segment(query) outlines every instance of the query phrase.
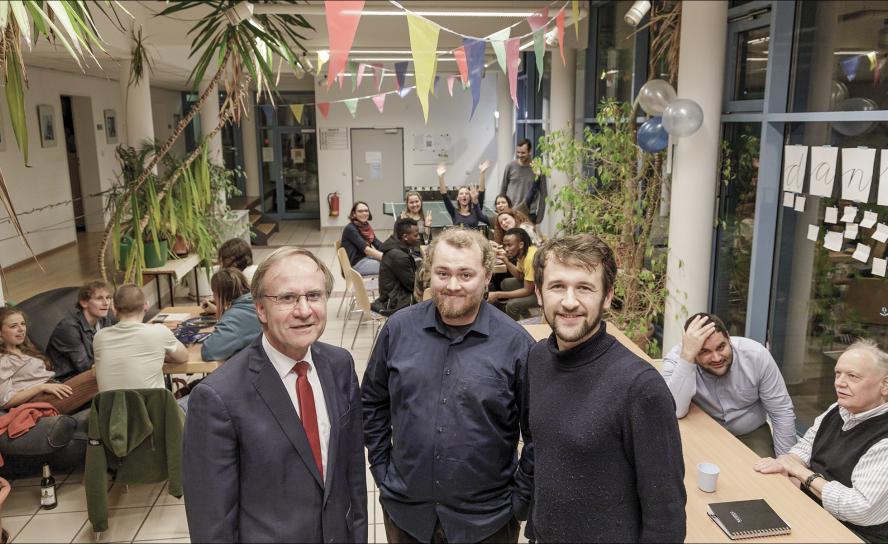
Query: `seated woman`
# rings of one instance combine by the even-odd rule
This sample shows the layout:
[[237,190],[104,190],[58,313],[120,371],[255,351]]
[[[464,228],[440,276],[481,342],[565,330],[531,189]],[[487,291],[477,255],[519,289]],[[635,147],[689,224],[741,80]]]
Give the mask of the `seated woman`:
[[494,204],[494,214],[488,216],[488,222],[492,225],[496,225],[496,216],[500,213],[508,209],[512,209],[514,207],[510,198],[505,194],[501,194],[496,197]]
[[62,414],[73,414],[86,406],[98,392],[94,369],[89,369],[61,383],[53,382],[54,375],[50,361],[34,347],[27,337],[26,317],[22,311],[11,307],[2,307],[0,311],[0,405],[3,409],[8,410],[25,403],[46,402],[52,405]]
[[202,342],[201,355],[204,361],[226,360],[253,342],[261,333],[261,328],[247,281],[243,274],[235,268],[224,268],[215,273],[211,280],[211,288],[217,304],[217,323],[214,331]]
[[372,216],[368,205],[362,201],[355,201],[348,216],[350,222],[343,230],[341,241],[342,246],[346,251],[352,268],[363,276],[378,275],[382,253],[381,249],[382,244],[376,236],[370,223]]
[[533,245],[540,245],[540,237],[536,232],[533,224],[525,214],[519,211],[511,209],[507,209],[498,213],[496,218],[494,239],[497,243],[502,244],[505,232],[516,227],[525,230],[530,238]]
[[845,350],[836,363],[834,384],[838,401],[816,418],[812,426],[790,452],[776,458],[762,458],[753,466],[757,472],[786,475],[807,494],[864,540],[874,542],[888,542],[888,414],[888,354],[871,341],[860,340]]
[[408,191],[406,194],[406,208],[400,215],[401,219],[409,218],[415,220],[419,229],[420,239],[420,244],[425,245],[431,239],[431,231],[432,215],[431,211],[425,212],[423,208],[423,203],[421,195],[415,191]]
[[444,204],[449,214],[454,225],[459,225],[471,228],[476,228],[480,225],[488,225],[488,218],[484,216],[482,208],[483,204],[483,192],[479,192],[477,188],[471,188],[467,186],[460,187],[458,191],[457,202],[457,206],[454,206],[447,194],[447,189],[444,177],[446,170],[446,166],[442,163],[437,170],[439,182],[439,191],[442,195]]
[[[217,254],[217,258],[219,269],[231,268],[235,268],[241,271],[246,279],[248,288],[258,265],[253,264],[253,257],[251,247],[247,242],[240,238],[232,238],[223,243],[219,248]],[[205,314],[213,315],[217,313],[216,303],[216,299],[211,300],[203,300],[200,304]]]

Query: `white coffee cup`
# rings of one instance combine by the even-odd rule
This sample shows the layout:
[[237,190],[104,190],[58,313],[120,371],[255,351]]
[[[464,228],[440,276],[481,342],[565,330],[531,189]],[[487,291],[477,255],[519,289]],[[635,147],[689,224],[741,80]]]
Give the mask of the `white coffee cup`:
[[699,489],[705,492],[710,493],[715,491],[720,470],[718,466],[712,463],[706,462],[697,464],[698,480],[698,485]]

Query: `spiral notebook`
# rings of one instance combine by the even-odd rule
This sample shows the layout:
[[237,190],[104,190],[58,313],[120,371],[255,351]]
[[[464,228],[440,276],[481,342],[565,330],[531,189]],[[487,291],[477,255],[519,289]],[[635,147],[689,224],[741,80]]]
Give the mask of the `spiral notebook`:
[[762,498],[753,500],[735,501],[716,503],[709,503],[709,516],[726,534],[731,540],[788,534],[792,531],[790,527]]

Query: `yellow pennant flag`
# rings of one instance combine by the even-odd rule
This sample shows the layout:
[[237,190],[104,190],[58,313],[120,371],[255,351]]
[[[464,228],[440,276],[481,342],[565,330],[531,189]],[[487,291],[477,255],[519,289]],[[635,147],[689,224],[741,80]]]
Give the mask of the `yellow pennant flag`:
[[291,104],[290,107],[291,110],[296,119],[297,123],[302,124],[302,117],[304,109],[304,104]]
[[580,13],[579,0],[572,0],[572,9],[573,21],[577,40],[579,40],[579,23]]
[[428,96],[434,81],[437,62],[436,52],[439,33],[438,26],[418,16],[407,14],[408,24],[413,60],[417,95],[421,103],[425,121],[428,121]]

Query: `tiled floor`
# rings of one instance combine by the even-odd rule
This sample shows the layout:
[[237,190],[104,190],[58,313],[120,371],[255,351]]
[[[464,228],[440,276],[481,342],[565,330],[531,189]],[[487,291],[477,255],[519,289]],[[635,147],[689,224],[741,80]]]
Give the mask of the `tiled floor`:
[[[2,510],[2,525],[9,531],[14,543],[37,542],[96,542],[91,525],[87,519],[85,492],[82,483],[82,474],[78,471],[69,475],[55,474],[56,481],[61,484],[58,490],[59,503],[56,509],[49,511],[39,510],[39,477],[13,481],[13,489]],[[114,485],[109,493],[109,530],[101,534],[101,542],[190,542],[183,501],[168,495],[165,484],[130,485],[127,490]],[[343,316],[336,316],[342,297],[344,283],[340,275],[333,243],[340,236],[336,230],[319,231],[316,222],[285,222],[270,241],[272,245],[267,248],[254,247],[254,258],[258,263],[274,250],[273,246],[298,245],[311,249],[328,264],[336,280],[333,297],[328,301],[328,315],[327,326],[321,340],[339,346],[344,324]],[[368,492],[369,542],[386,542],[377,493],[368,472],[368,482],[372,489]],[[363,376],[372,341],[372,326],[366,322],[362,325],[352,351],[359,379]],[[357,318],[356,314],[346,325],[344,346],[348,347],[354,334]],[[377,232],[382,239],[389,237],[390,232]]]

